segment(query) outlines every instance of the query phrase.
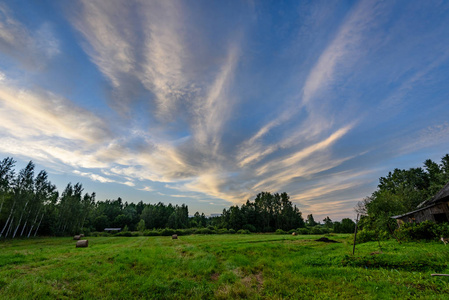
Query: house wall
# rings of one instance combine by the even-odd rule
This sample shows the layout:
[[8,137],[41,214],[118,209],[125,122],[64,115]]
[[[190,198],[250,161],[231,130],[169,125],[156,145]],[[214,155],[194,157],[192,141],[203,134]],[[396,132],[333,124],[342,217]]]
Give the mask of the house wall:
[[401,218],[397,219],[398,225],[405,223],[420,223],[429,220],[435,222],[441,221],[441,214],[446,215],[446,219],[449,220],[449,201],[447,202],[443,202],[429,208],[408,215]]

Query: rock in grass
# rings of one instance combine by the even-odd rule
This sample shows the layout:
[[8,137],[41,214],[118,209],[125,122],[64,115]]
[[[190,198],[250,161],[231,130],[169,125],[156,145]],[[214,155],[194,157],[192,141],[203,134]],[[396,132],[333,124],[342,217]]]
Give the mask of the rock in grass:
[[294,232],[293,231],[292,236],[296,236],[297,234],[298,233]]
[[80,241],[77,241],[76,245],[77,249],[79,247],[88,247],[88,240],[79,240]]
[[75,235],[73,238],[73,240],[80,240],[81,236],[79,235]]
[[172,239],[178,239],[178,238],[177,234],[173,234],[172,237]]

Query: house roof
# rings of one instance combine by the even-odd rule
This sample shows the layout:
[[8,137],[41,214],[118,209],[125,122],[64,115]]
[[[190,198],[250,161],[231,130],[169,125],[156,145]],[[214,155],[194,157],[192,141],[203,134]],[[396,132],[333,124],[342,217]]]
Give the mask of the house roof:
[[418,205],[418,208],[425,206],[429,206],[429,205],[437,203],[447,198],[449,198],[449,181],[432,199],[424,201]]
[[398,219],[415,213],[429,208],[434,206],[440,202],[445,200],[449,200],[449,181],[432,199],[424,201],[418,205],[418,209],[401,215],[393,216],[390,218]]

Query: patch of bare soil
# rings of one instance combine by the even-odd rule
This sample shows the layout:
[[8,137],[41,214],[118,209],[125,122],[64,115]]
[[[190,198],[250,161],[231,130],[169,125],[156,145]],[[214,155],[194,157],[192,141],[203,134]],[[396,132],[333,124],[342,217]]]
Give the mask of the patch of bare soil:
[[339,243],[338,241],[332,240],[325,237],[323,237],[321,238],[314,241],[316,241],[328,243]]
[[219,278],[220,274],[219,273],[215,273],[211,275],[211,280],[213,281],[217,281]]
[[252,274],[243,278],[242,278],[241,282],[248,288],[257,288],[257,290],[260,290],[262,288],[263,284],[263,276],[261,272],[260,272],[256,274]]

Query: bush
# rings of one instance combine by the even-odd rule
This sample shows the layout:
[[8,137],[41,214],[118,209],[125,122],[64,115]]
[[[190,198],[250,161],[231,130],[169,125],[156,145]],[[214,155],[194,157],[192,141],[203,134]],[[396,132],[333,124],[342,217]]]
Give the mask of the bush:
[[246,224],[241,228],[247,230],[251,232],[256,232],[257,230],[255,226],[251,224]]
[[115,234],[113,235],[115,236],[120,236],[131,237],[133,236],[131,232],[127,231],[121,231],[123,232],[119,232]]
[[288,231],[288,234],[292,234],[296,232],[297,234],[297,230],[293,229],[292,229]]
[[216,232],[208,228],[201,228],[196,230],[196,234],[213,234]]
[[226,228],[222,228],[217,230],[217,234],[226,234],[230,233]]
[[280,229],[277,229],[275,232],[275,234],[287,234],[284,230]]
[[314,228],[313,226],[310,230],[310,234],[322,234],[324,233],[322,229],[320,227],[316,226]]
[[310,233],[309,230],[310,229],[304,228],[298,228],[296,231],[297,233],[302,235],[306,235]]
[[438,240],[442,236],[446,237],[449,236],[449,224],[445,223],[439,224],[434,223],[430,221],[426,221],[418,224],[414,223],[406,223],[402,224],[400,228],[396,230],[397,235],[399,239],[410,240]]
[[241,229],[237,231],[237,234],[250,234],[250,231],[249,230]]
[[175,234],[175,230],[168,228],[166,228],[160,231],[160,233],[161,236],[173,236],[171,235]]
[[145,236],[160,236],[160,232],[156,230],[145,230],[143,234]]
[[105,232],[93,232],[92,231],[91,236],[96,237],[107,237],[112,236],[109,233]]
[[237,232],[235,230],[231,228],[231,229],[228,230],[229,234],[234,234]]
[[359,243],[363,243],[371,241],[376,241],[377,239],[377,235],[375,231],[373,230],[364,229],[360,231],[357,234],[356,242]]

